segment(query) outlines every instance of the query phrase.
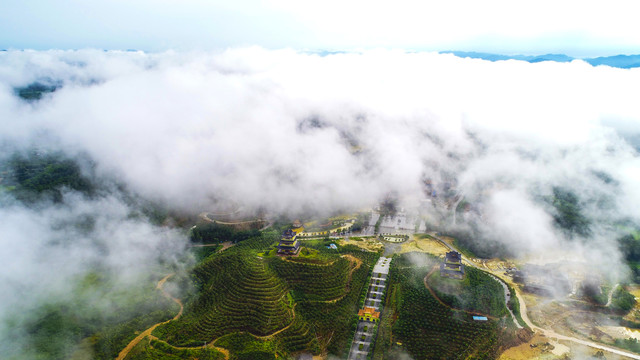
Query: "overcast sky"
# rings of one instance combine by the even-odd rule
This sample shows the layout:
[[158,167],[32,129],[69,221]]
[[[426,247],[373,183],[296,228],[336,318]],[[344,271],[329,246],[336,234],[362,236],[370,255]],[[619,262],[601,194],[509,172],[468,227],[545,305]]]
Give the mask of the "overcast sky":
[[478,1],[336,1],[253,0],[235,1],[197,0],[3,0],[0,4],[0,49],[71,49],[88,48],[111,49],[135,49],[148,51],[181,50],[211,50],[253,45],[269,48],[292,48],[298,50],[346,50],[381,47],[411,50],[457,50],[520,54],[563,53],[578,57],[640,53],[640,23],[637,19],[639,5],[635,1],[617,0],[604,2],[586,1],[506,1],[500,0]]

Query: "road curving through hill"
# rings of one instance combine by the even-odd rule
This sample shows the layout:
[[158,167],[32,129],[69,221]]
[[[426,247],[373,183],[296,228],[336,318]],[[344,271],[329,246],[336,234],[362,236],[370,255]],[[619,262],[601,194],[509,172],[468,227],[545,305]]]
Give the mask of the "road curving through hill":
[[159,281],[156,287],[158,289],[162,292],[164,296],[177,303],[180,307],[178,314],[173,318],[169,320],[155,324],[146,330],[141,333],[133,340],[121,351],[116,359],[119,360],[124,360],[131,350],[143,339],[148,336],[150,336],[153,331],[156,328],[161,325],[177,319],[182,315],[184,307],[180,299],[175,298],[170,294],[164,290],[163,286],[168,279],[174,275],[173,273],[166,276]]
[[[634,359],[640,360],[640,355],[594,342],[563,335],[559,334],[552,330],[540,328],[532,323],[528,316],[526,303],[516,287],[514,287],[515,296],[516,296],[520,304],[520,313],[523,320],[529,328],[540,333],[545,336],[554,339],[572,342],[619,355]],[[435,239],[451,250],[461,253],[462,258],[468,265],[483,271],[488,272],[496,277],[500,281],[506,284],[505,280],[501,278],[499,274],[491,271],[487,269],[483,269],[478,266],[459,251],[452,245],[440,238],[434,234],[429,234]]]

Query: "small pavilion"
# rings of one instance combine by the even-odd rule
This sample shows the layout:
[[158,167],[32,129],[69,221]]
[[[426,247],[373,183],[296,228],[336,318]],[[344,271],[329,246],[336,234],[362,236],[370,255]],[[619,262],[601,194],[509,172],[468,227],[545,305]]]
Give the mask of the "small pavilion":
[[379,322],[380,312],[375,311],[375,308],[365,306],[364,309],[360,309],[358,313],[359,320],[364,321],[375,322]]

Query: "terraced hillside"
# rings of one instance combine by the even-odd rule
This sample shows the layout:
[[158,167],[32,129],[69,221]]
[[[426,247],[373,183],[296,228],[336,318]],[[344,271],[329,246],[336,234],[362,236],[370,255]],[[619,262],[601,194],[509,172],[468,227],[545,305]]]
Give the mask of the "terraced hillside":
[[[284,357],[305,351],[313,354],[328,353],[343,357],[353,334],[356,310],[372,265],[379,255],[375,253],[364,253],[358,248],[342,247],[337,250],[329,250],[321,244],[316,244],[314,252],[318,254],[313,260],[268,256],[277,242],[277,235],[263,233],[260,237],[246,240],[220,253],[211,254],[193,269],[191,276],[195,290],[192,296],[185,300],[184,314],[181,318],[156,328],[153,335],[173,346],[182,347],[196,347],[213,343],[215,347],[229,349],[230,359],[269,358],[266,354],[270,351]],[[249,349],[237,345],[252,339]]]
[[207,360],[224,360],[224,354],[214,349],[204,349],[200,348],[196,349],[177,349],[165,343],[155,340],[144,339],[144,340],[134,347],[127,358],[129,360],[153,360],[157,359],[168,360],[190,359]]
[[276,273],[292,287],[294,296],[298,301],[298,299],[322,301],[327,301],[339,298],[345,294],[349,271],[353,264],[345,258],[339,258],[324,264],[315,264],[303,263],[292,261],[286,261],[276,258],[271,263]]
[[213,258],[194,269],[193,273],[200,295],[187,305],[187,310],[181,319],[166,326],[165,332],[167,341],[173,345],[186,346],[210,341],[231,332],[242,331],[258,336],[266,336],[286,327],[293,321],[293,303],[287,298],[288,288],[263,261],[255,256],[245,256],[240,252],[230,252]]
[[[296,312],[307,321],[314,330],[322,352],[327,352],[341,358],[346,358],[357,323],[357,311],[366,293],[367,287],[367,280],[372,268],[380,254],[368,252],[362,252],[360,248],[353,246],[340,247],[337,254],[335,250],[327,250],[322,243],[315,248],[326,254],[330,254],[337,260],[332,266],[322,269],[314,268],[309,264],[302,272],[316,272],[314,276],[310,274],[298,276],[297,280],[304,277],[305,281],[298,283],[292,282],[292,287],[296,286],[306,297],[297,299]],[[334,289],[336,279],[345,281],[343,295],[334,300],[332,291],[328,291],[325,295],[321,295],[316,298],[310,295],[320,286],[328,290]],[[342,261],[348,261],[349,266],[345,268]],[[310,293],[304,293],[306,287],[312,289]],[[308,243],[310,247],[314,243]]]

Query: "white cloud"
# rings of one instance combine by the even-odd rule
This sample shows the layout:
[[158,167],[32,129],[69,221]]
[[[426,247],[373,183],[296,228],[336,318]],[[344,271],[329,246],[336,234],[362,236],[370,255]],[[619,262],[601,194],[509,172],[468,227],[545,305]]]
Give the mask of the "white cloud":
[[[188,259],[185,253],[186,240],[184,234],[175,230],[153,226],[142,216],[132,216],[137,212],[116,196],[106,195],[88,199],[73,193],[65,193],[64,204],[43,203],[30,207],[3,197],[0,202],[0,245],[3,250],[0,255],[3,266],[0,276],[0,335],[2,352],[8,356],[34,356],[28,352],[35,351],[29,341],[32,334],[24,333],[34,318],[41,315],[43,305],[68,306],[72,304],[88,308],[105,317],[119,315],[114,308],[123,304],[113,304],[115,296],[110,299],[100,297],[100,291],[113,294],[150,285],[148,281],[151,274],[158,275],[181,268],[180,263]],[[109,282],[102,288],[89,288],[79,291],[82,281],[90,272]],[[64,341],[67,334],[60,334],[56,341]],[[94,326],[99,326],[100,319],[95,319]]]
[[[270,51],[255,47],[229,50],[223,53],[168,53],[156,54],[90,51],[0,52],[0,145],[58,147],[70,154],[84,153],[95,161],[99,176],[115,178],[134,192],[195,213],[213,208],[217,199],[232,200],[251,208],[262,206],[272,213],[316,210],[355,209],[375,203],[392,191],[406,204],[416,205],[423,196],[422,179],[428,177],[439,183],[455,177],[458,188],[478,210],[481,236],[502,242],[517,253],[565,248],[618,277],[625,271],[595,260],[619,258],[611,223],[621,219],[639,220],[640,157],[622,138],[640,129],[640,111],[636,105],[640,71],[588,66],[585,62],[531,64],[517,61],[488,62],[442,54],[376,50],[320,57],[287,50]],[[7,251],[0,254],[2,293],[16,293],[45,284],[33,299],[66,289],[66,281],[95,261],[124,277],[145,270],[144,266],[183,251],[181,235],[128,217],[129,208],[113,195],[87,201],[69,194],[67,206],[28,210],[11,204],[0,208],[0,242]],[[570,189],[582,199],[584,215],[593,221],[593,236],[599,247],[569,240],[552,225],[552,212],[541,198],[550,195],[554,186]],[[65,86],[37,103],[26,103],[15,96],[14,87],[45,79],[61,81]],[[95,230],[90,236],[60,230],[53,225],[87,215],[97,218]],[[0,302],[0,312],[16,304],[18,296]],[[102,257],[94,244],[98,243],[108,254]],[[601,176],[613,178],[609,184]]]
[[[270,51],[259,48],[241,48],[219,53],[170,53],[156,54],[90,51],[0,52],[0,143],[59,147],[71,154],[86,153],[95,161],[99,175],[116,179],[137,193],[195,213],[213,208],[216,199],[232,200],[251,208],[263,206],[272,213],[310,209],[323,211],[372,205],[392,191],[407,204],[415,205],[423,196],[422,179],[427,176],[437,182],[455,177],[459,189],[482,215],[476,218],[484,237],[499,241],[519,253],[549,249],[572,249],[584,259],[619,256],[614,240],[617,234],[609,225],[619,219],[639,220],[639,154],[621,138],[640,129],[640,111],[636,105],[640,69],[627,70],[590,66],[583,62],[533,64],[516,61],[489,62],[440,54],[377,50],[320,57],[287,50]],[[48,228],[61,211],[69,217],[106,208],[110,210],[99,216],[101,236],[117,235],[110,242],[112,255],[103,262],[118,269],[129,263],[144,263],[144,257],[162,250],[150,237],[175,238],[151,226],[125,220],[126,207],[111,199],[99,203],[77,201],[73,209],[7,212],[4,241],[16,251],[3,262],[11,278],[24,271],[29,279],[55,265],[46,262],[32,268],[24,264],[37,263],[41,254],[30,250],[59,235]],[[600,246],[596,248],[569,241],[552,226],[551,211],[541,198],[550,195],[554,185],[570,189],[584,201],[584,214],[593,221],[593,235]],[[45,78],[63,81],[64,87],[34,104],[16,98],[12,89]],[[96,254],[79,238],[71,248],[75,259],[89,259]],[[61,278],[71,276],[80,263],[73,262]],[[57,259],[65,258],[66,248],[54,248]],[[615,181],[607,184],[596,173],[608,175]],[[128,252],[129,242],[141,251]]]
[[[531,64],[519,61],[489,62],[431,53],[410,54],[383,50],[323,57],[286,51],[268,51],[258,48],[231,50],[219,55],[174,53],[158,54],[95,52],[8,52],[1,57],[0,76],[5,85],[3,119],[16,119],[3,135],[20,138],[45,130],[76,151],[86,151],[98,161],[100,171],[123,179],[137,191],[186,206],[205,206],[209,197],[225,197],[255,205],[268,205],[276,209],[292,208],[310,198],[319,208],[370,203],[392,189],[410,198],[420,195],[419,181],[423,173],[431,171],[425,164],[436,162],[440,169],[471,169],[460,174],[465,183],[494,180],[527,181],[558,180],[558,174],[584,173],[592,165],[612,172],[637,166],[637,161],[630,149],[621,147],[614,131],[624,132],[638,122],[640,115],[632,96],[640,71],[588,66],[584,62]],[[11,87],[44,77],[63,80],[68,84],[49,99],[35,105],[22,104],[10,93]],[[618,167],[610,167],[606,148],[618,145]],[[302,122],[314,118],[323,126],[300,131]],[[615,130],[606,120],[612,118],[627,119],[624,127]],[[520,152],[536,153],[536,161],[522,160]],[[349,141],[355,141],[364,152],[354,156]],[[561,154],[568,151],[577,154],[570,164]],[[452,152],[462,157],[458,162],[447,158]],[[482,152],[473,141],[481,141],[486,148]]]

